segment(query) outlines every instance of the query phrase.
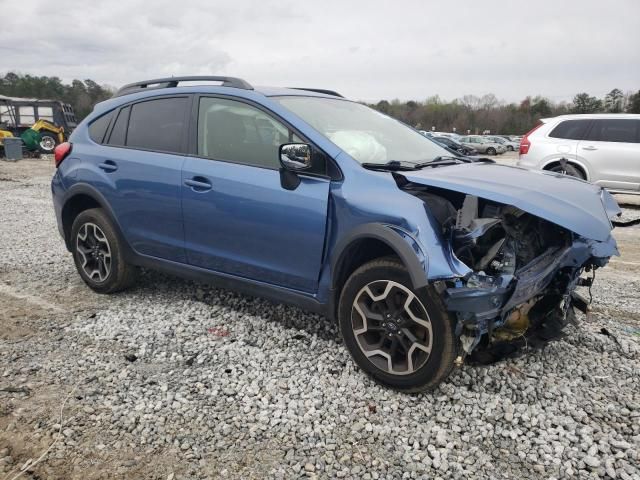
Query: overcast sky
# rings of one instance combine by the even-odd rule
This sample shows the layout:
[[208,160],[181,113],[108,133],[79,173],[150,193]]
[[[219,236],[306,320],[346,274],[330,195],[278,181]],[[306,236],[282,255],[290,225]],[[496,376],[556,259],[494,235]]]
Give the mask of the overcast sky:
[[256,85],[303,86],[334,89],[351,98],[370,101],[395,98],[421,100],[436,94],[449,100],[467,94],[495,93],[498,98],[510,101],[539,93],[555,100],[570,100],[574,94],[583,90],[600,97],[613,88],[640,90],[640,0],[470,0],[354,1],[182,0],[115,0],[99,2],[61,0],[0,0],[2,23],[0,30],[0,74],[9,71],[61,77],[65,81],[88,78],[116,87],[128,82],[171,75],[220,74],[239,76]]

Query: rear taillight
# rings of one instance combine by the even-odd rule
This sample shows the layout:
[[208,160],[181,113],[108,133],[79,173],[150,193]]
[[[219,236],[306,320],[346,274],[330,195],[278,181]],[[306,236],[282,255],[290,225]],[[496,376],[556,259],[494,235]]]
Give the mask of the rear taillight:
[[522,155],[527,154],[531,145],[531,143],[528,137],[536,130],[542,126],[544,124],[541,122],[524,135],[521,141],[519,149],[519,154]]
[[64,142],[55,147],[54,152],[54,156],[55,166],[57,169],[62,162],[71,152],[72,148],[72,144],[68,142]]

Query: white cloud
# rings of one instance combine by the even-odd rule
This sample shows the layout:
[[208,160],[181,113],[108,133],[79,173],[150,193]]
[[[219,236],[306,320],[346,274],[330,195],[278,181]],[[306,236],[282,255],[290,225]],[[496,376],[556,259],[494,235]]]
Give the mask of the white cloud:
[[[614,0],[606,3],[596,0],[518,2],[461,0],[457,2],[360,0],[354,1],[248,1],[222,2],[214,0],[95,2],[59,0],[54,4],[43,0],[29,0],[20,5],[20,14],[4,17],[0,43],[0,72],[14,71],[43,75],[57,75],[65,80],[90,78],[114,86],[146,78],[186,74],[225,74],[239,76],[256,85],[305,86],[332,88],[356,99],[375,100],[383,98],[422,99],[435,94],[447,98],[491,92],[510,101],[529,95],[543,94],[557,100],[567,99],[580,90],[600,95],[615,87],[630,91],[640,87],[640,3],[636,0]],[[0,9],[6,12],[9,0],[0,0]]]

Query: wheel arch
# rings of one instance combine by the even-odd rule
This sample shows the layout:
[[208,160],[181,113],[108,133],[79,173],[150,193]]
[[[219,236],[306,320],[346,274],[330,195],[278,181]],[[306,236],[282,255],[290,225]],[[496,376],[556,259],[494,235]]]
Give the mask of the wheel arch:
[[408,272],[414,289],[422,288],[428,284],[426,269],[427,258],[415,240],[406,233],[397,227],[380,224],[365,224],[357,227],[336,244],[331,262],[332,282],[332,287],[338,295],[350,274],[363,264],[373,259],[391,255],[398,256]]
[[579,169],[587,181],[590,181],[590,177],[588,168],[584,164],[584,163],[574,158],[569,158],[561,157],[559,158],[554,158],[546,161],[540,169],[547,171],[556,166],[560,164],[560,161],[564,158],[567,163]]
[[78,215],[83,211],[93,208],[101,208],[105,213],[111,222],[117,234],[123,242],[127,256],[132,253],[113,212],[109,204],[102,194],[94,188],[86,184],[76,184],[69,189],[65,195],[65,199],[61,211],[61,217],[64,235],[65,246],[70,250],[70,235],[73,222]]

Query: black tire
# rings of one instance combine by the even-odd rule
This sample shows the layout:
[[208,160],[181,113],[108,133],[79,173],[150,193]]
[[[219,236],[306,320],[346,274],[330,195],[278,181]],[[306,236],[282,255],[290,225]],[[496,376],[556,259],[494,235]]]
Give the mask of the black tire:
[[52,153],[57,145],[59,144],[58,135],[53,133],[49,131],[39,131],[41,138],[39,144],[40,151],[47,154]]
[[560,163],[551,168],[550,171],[578,178],[585,180],[585,177],[581,170],[575,166],[567,162],[564,167]]
[[514,151],[514,147],[510,145],[507,146],[507,151],[512,152]]
[[[342,289],[338,310],[338,315],[341,332],[346,346],[358,366],[380,384],[405,392],[418,392],[433,389],[446,379],[453,367],[457,352],[457,342],[454,334],[452,319],[446,311],[438,294],[430,286],[413,292],[409,273],[397,257],[386,257],[371,261],[358,268],[349,278]],[[405,309],[397,315],[397,320],[382,313],[371,313],[385,318],[392,318],[390,322],[399,333],[393,334],[372,325],[384,325],[381,320],[367,319],[372,326],[364,323],[367,330],[364,334],[355,332],[357,323],[361,323],[362,317],[357,311],[355,305],[356,300],[362,298],[367,286],[374,290],[378,284],[386,284],[393,283],[387,297],[397,288],[400,297],[399,304],[403,304],[404,287],[415,296],[409,306],[415,317],[419,317],[421,307],[427,313],[425,317],[430,322],[432,335],[428,335],[428,330],[423,329],[430,345],[430,352],[426,354],[415,349],[411,357],[417,352],[419,357],[427,355],[415,369],[411,369],[407,360],[407,368],[401,373],[394,372],[395,368],[392,363],[391,372],[380,367],[381,355],[366,356],[360,342],[366,341],[361,336],[368,336],[370,327],[372,336],[379,335],[382,346],[373,348],[383,349],[386,343],[399,342],[400,350],[396,347],[396,358],[410,358],[405,354],[412,351],[402,344],[406,342],[413,345],[416,339],[415,332],[410,335],[403,326],[412,325],[422,327],[399,317],[407,314]],[[371,359],[375,357],[378,361],[378,365]],[[383,363],[392,360],[382,360]],[[394,322],[400,326],[396,328]]]
[[488,155],[496,155],[497,153],[496,149],[492,147],[488,147],[490,148],[487,148],[486,153]]
[[[96,292],[105,294],[124,290],[133,284],[137,275],[137,269],[124,261],[122,242],[114,229],[110,220],[101,208],[84,210],[75,218],[71,230],[70,242],[75,264],[79,274],[85,283]],[[93,247],[91,240],[92,234],[96,239]]]

